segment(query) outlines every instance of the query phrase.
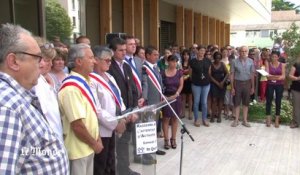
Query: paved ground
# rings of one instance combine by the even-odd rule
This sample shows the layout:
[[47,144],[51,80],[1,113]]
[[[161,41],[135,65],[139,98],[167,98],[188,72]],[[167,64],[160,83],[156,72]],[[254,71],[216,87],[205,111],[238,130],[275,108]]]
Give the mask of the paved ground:
[[[278,129],[273,127],[267,128],[264,124],[256,123],[251,123],[252,127],[248,128],[241,125],[235,128],[230,127],[231,121],[226,120],[222,120],[222,123],[213,123],[209,128],[202,126],[199,128],[194,127],[191,120],[183,119],[196,141],[192,142],[186,134],[184,138],[183,169],[181,174],[186,175],[260,175],[300,175],[300,129],[291,129],[287,126],[281,126]],[[178,131],[177,142],[178,146],[176,150],[170,149],[165,156],[157,156],[157,162],[156,166],[144,166],[132,163],[131,167],[144,175],[153,174],[153,170],[156,169],[156,175],[174,175],[179,174],[180,154],[180,134]],[[159,139],[158,147],[163,148],[163,139]]]

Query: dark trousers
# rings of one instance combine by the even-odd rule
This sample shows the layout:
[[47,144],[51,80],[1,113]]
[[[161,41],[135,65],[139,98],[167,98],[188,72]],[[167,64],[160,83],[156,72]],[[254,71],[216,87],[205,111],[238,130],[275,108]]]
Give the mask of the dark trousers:
[[278,116],[280,115],[281,105],[281,101],[283,96],[284,86],[282,85],[277,85],[269,84],[267,85],[266,94],[266,115],[271,115],[271,110],[272,104],[274,93],[275,91],[275,115]]
[[119,139],[118,135],[116,138],[116,151],[117,157],[116,155],[117,163],[117,175],[128,175],[130,171],[129,170],[129,164],[130,166],[129,159],[129,144],[131,137],[132,133],[131,132],[132,126],[131,124],[127,124],[127,129],[122,135]]
[[94,161],[94,175],[115,175],[115,136],[113,133],[112,137],[105,137],[101,138],[104,147],[102,151],[98,154],[95,154]]

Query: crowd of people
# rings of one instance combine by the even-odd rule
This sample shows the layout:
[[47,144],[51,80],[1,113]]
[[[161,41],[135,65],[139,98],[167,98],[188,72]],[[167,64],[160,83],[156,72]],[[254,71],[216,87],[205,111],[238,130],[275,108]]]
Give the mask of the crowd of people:
[[[88,37],[82,36],[76,39],[76,44],[68,47],[56,38],[52,43],[40,37],[35,37],[25,29],[17,25],[3,24],[0,29],[0,87],[2,94],[0,109],[1,151],[3,156],[0,160],[1,166],[0,170],[1,174],[58,174],[137,175],[141,174],[130,169],[129,155],[133,155],[134,162],[149,165],[157,163],[154,157],[150,154],[137,154],[136,145],[136,123],[143,122],[138,114],[131,114],[124,118],[117,120],[110,120],[130,109],[159,103],[167,99],[176,101],[152,114],[156,124],[158,137],[164,137],[163,149],[168,150],[177,148],[176,137],[177,139],[178,117],[193,120],[195,127],[205,126],[209,127],[212,122],[222,123],[222,118],[233,120],[231,127],[238,127],[240,120],[240,107],[242,103],[242,126],[251,127],[248,121],[248,108],[256,88],[259,87],[259,101],[266,104],[266,126],[270,128],[272,121],[271,107],[275,94],[275,127],[279,128],[281,105],[284,89],[284,82],[288,77],[292,82],[291,89],[294,113],[291,129],[298,127],[300,121],[299,108],[295,107],[300,101],[300,55],[297,63],[293,65],[288,75],[286,75],[286,65],[280,57],[280,52],[276,50],[260,49],[249,49],[245,46],[235,48],[228,45],[221,48],[217,45],[206,46],[194,44],[188,49],[183,46],[179,47],[175,44],[164,49],[161,57],[157,48],[152,46],[142,47],[136,37],[113,38],[107,46],[92,46]],[[166,155],[165,151],[157,148],[156,155]],[[255,71],[259,69],[266,71],[267,75],[260,75]],[[133,143],[133,152],[128,146]],[[201,119],[198,115],[201,110]]]

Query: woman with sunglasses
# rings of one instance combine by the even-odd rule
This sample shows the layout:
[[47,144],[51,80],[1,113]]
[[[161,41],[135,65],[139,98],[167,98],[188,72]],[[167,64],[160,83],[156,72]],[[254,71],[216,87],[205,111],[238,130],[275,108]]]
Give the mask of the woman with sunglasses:
[[61,119],[59,109],[56,92],[54,88],[55,84],[53,80],[50,76],[49,73],[51,69],[52,63],[53,58],[56,56],[56,52],[54,48],[50,46],[50,45],[47,41],[42,38],[38,37],[35,38],[42,52],[43,57],[40,63],[40,72],[41,74],[38,80],[38,84],[33,89],[39,100],[41,105],[42,111],[50,126],[54,132],[63,143],[63,135]]
[[107,73],[111,64],[111,60],[113,53],[109,48],[100,46],[94,46],[93,51],[96,62],[94,66],[94,72],[90,74],[91,82],[91,89],[95,95],[95,99],[97,108],[97,114],[100,131],[101,138],[104,148],[99,154],[95,154],[94,161],[94,174],[115,174],[115,130],[117,134],[121,134],[125,131],[126,127],[126,120],[124,119],[109,121],[108,122],[108,118],[115,118],[115,116],[120,115],[120,112],[125,110],[125,106],[121,97],[121,93],[119,88],[113,76]]

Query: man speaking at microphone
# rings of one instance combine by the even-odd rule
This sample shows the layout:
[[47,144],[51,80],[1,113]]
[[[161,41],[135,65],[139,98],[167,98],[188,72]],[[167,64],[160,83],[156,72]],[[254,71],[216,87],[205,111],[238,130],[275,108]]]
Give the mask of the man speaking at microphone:
[[[159,70],[156,63],[159,57],[159,53],[157,49],[153,46],[149,46],[145,49],[145,53],[146,59],[143,66],[142,81],[142,92],[143,98],[144,98],[147,105],[149,105],[156,104],[160,102],[162,98],[161,95],[163,87],[162,82],[162,78],[159,72]],[[165,152],[158,149],[156,153],[158,155],[163,155],[167,154]],[[160,120],[159,119],[159,115],[160,111],[158,110],[156,113],[156,121]],[[157,125],[159,128],[158,124]]]

